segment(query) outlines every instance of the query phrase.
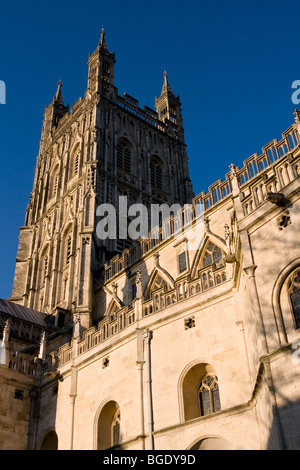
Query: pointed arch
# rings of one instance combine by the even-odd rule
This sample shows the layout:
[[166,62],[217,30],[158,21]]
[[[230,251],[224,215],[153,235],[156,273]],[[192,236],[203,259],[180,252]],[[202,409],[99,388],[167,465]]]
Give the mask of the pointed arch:
[[279,345],[284,345],[294,340],[297,335],[297,320],[295,317],[295,311],[298,317],[296,310],[293,307],[291,295],[294,291],[295,283],[294,275],[300,271],[300,258],[298,257],[287,265],[278,275],[273,287],[272,296],[272,304],[275,323],[277,331]]
[[234,450],[233,445],[228,441],[222,437],[213,435],[206,435],[208,436],[203,436],[200,438],[195,439],[188,447],[187,450],[193,450],[191,451],[202,450]]
[[[165,270],[160,266],[156,266],[153,270],[149,278],[144,290],[144,298],[146,299],[150,298],[150,295],[153,290],[155,290],[155,286],[157,285],[156,289],[160,288],[158,283],[160,283],[162,288],[164,284],[164,281],[168,287],[169,286],[170,287],[166,290],[171,290],[175,288],[175,283],[173,277]],[[159,278],[160,276],[161,280],[160,282]]]
[[166,172],[166,165],[161,157],[156,153],[151,155],[150,160],[150,174],[151,186],[154,188],[159,189],[163,189],[166,182],[165,180]]
[[48,429],[43,433],[42,438],[40,445],[40,450],[58,450],[58,441],[59,441],[57,433],[55,429],[49,428],[51,429]]
[[49,263],[49,248],[50,246],[48,241],[46,241],[42,246],[40,250],[39,261],[38,276],[38,283],[37,287],[39,288],[44,284],[46,276],[47,276]]
[[133,155],[133,145],[126,135],[126,137],[124,137],[123,136],[118,138],[116,149],[116,153],[117,167],[119,169],[126,172],[131,173],[133,165],[132,157]]
[[118,297],[117,292],[112,292],[108,287],[104,286],[103,287],[104,292],[108,295],[111,300],[109,302],[105,312],[104,316],[109,316],[113,310],[114,311],[116,308],[120,309],[124,307],[124,305],[120,298]]
[[104,315],[104,317],[107,317],[114,316],[115,313],[122,308],[122,305],[120,301],[115,296],[109,303]]
[[61,248],[62,246],[61,258],[60,256],[61,262],[61,269],[63,269],[69,265],[70,258],[71,258],[73,242],[72,238],[73,226],[71,222],[65,224],[65,225],[62,229],[62,233],[61,237],[62,243]]
[[[192,264],[191,273],[191,279],[196,279],[198,270],[206,264],[206,266],[212,265],[213,263],[220,264],[222,259],[224,258],[227,251],[226,244],[222,242],[222,239],[211,234],[205,236],[204,241],[201,248],[197,251]],[[211,264],[210,262],[209,253],[211,257]],[[204,260],[206,255],[207,256],[205,263]],[[223,265],[225,264],[223,261]]]
[[[198,359],[187,365],[180,375],[178,383],[178,393],[179,405],[180,421],[185,422],[198,417],[220,411],[220,403],[218,379],[215,367],[211,365],[210,361],[203,359]],[[203,388],[205,388],[206,395],[203,397]],[[205,403],[203,407],[203,398]]]
[[72,179],[76,174],[78,174],[79,169],[80,157],[80,146],[81,142],[80,141],[76,141],[72,147],[72,148],[69,155],[68,168],[68,180]]
[[121,416],[120,413],[120,406],[111,396],[101,403],[96,412],[94,423],[94,450],[103,450],[108,449],[112,447],[119,446],[121,442],[120,421]]
[[50,198],[54,197],[57,195],[59,187],[58,188],[59,182],[59,178],[60,170],[59,163],[57,163],[53,168],[51,171],[50,182],[50,188],[49,192],[50,194]]

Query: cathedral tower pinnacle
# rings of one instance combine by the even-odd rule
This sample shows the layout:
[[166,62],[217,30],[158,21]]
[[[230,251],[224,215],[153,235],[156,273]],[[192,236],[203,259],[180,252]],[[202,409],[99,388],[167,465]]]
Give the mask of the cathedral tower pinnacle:
[[114,81],[114,75],[115,53],[110,53],[105,39],[105,32],[104,28],[102,28],[99,42],[97,47],[93,54],[89,55],[88,65],[89,69],[88,78],[88,90],[92,93],[96,92],[99,93],[107,94],[110,90],[113,85]]
[[166,71],[164,71],[163,81],[163,85],[160,97],[158,99],[156,96],[155,104],[156,110],[158,114],[158,118],[165,123],[170,122],[175,123],[178,127],[178,131],[180,136],[180,140],[184,140],[183,127],[182,117],[181,110],[181,104],[179,95],[175,96],[169,83],[168,79],[168,75]]
[[[88,85],[84,97],[77,100],[70,110],[64,104],[61,81],[58,82],[57,89],[52,102],[46,107],[39,153],[36,166],[33,188],[27,208],[24,227],[21,227],[13,290],[10,300],[28,307],[58,316],[67,312],[80,316],[81,326],[88,329],[101,315],[95,306],[97,290],[103,280],[104,264],[134,243],[127,233],[124,237],[117,226],[117,236],[113,238],[99,237],[97,230],[99,219],[98,207],[107,204],[114,207],[117,217],[117,224],[120,219],[120,196],[126,196],[127,207],[142,203],[150,215],[152,204],[182,205],[190,202],[193,196],[192,186],[189,177],[188,160],[184,138],[179,98],[173,94],[165,72],[162,93],[155,103],[159,114],[147,106],[140,108],[137,100],[126,93],[119,95],[114,80],[115,53],[110,53],[105,38],[105,32],[103,28],[96,49],[88,58]],[[126,216],[127,229],[131,219]]]

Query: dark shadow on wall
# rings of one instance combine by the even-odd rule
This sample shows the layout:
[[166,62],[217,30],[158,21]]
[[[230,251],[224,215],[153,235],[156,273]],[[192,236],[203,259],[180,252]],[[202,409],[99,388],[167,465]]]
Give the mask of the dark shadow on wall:
[[277,410],[273,408],[273,416],[274,416],[267,445],[267,450],[300,450],[300,399],[293,401],[285,399],[286,403],[285,405],[278,408]]

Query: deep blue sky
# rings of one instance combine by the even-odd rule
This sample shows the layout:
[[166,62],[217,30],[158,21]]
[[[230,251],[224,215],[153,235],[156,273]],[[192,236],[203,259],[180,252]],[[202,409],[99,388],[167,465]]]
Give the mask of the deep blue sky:
[[190,172],[196,194],[207,190],[209,185],[226,176],[230,162],[242,167],[242,162],[274,138],[278,138],[293,123],[295,106],[291,100],[293,80],[300,80],[300,59],[299,55],[300,33],[300,0],[216,0],[209,2],[201,0],[127,1],[62,0],[58,2],[21,1],[2,2],[0,14],[0,79],[6,82],[6,105],[0,105],[1,224],[0,245],[0,297],[6,298],[11,294],[20,226],[24,223],[25,210],[32,187],[44,109],[52,100],[58,80],[62,78],[65,103],[73,104],[86,91],[88,54],[94,51],[99,40],[101,27],[105,28],[108,48],[116,51],[115,82],[120,94],[126,92],[138,99],[141,106],[154,107],[155,99],[160,94],[165,68],[174,93],[180,94],[190,162]]

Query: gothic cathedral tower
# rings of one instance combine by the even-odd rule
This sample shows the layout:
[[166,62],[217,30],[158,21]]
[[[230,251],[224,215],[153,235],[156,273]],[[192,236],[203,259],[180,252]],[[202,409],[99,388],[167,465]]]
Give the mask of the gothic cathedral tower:
[[79,99],[70,110],[65,106],[60,81],[52,102],[45,110],[39,154],[37,160],[33,187],[26,213],[25,225],[20,228],[20,233],[13,290],[9,300],[37,310],[56,315],[57,320],[66,313],[79,314],[83,328],[89,328],[93,323],[93,303],[95,282],[100,282],[104,263],[128,246],[130,240],[98,240],[95,229],[97,221],[96,210],[99,205],[105,203],[112,204],[118,212],[118,199],[120,195],[127,195],[128,204],[141,203],[148,207],[152,204],[183,204],[191,202],[193,194],[189,173],[180,101],[172,92],[165,72],[161,96],[156,99],[156,112],[149,107],[140,108],[137,100],[125,93],[121,97],[114,83],[115,53],[110,53],[106,44],[104,30],[101,30],[101,36],[98,46],[88,61],[88,85],[84,97]]

